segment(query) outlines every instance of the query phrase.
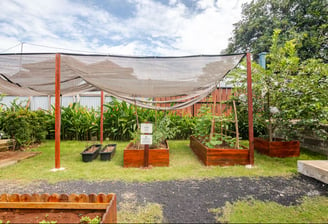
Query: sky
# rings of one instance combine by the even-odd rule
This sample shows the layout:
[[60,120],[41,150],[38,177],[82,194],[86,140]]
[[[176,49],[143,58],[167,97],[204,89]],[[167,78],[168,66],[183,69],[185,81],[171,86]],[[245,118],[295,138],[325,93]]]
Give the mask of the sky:
[[206,54],[219,54],[228,46],[228,39],[232,36],[233,24],[241,20],[241,5],[251,0],[83,0],[0,0],[0,53],[62,52],[89,54],[95,53],[102,54],[137,56],[176,56]]

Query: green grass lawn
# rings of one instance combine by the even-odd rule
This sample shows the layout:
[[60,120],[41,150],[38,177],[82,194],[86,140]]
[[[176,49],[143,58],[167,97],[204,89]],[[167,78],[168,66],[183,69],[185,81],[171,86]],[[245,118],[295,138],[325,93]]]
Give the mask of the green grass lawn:
[[[174,180],[183,179],[197,179],[218,177],[243,176],[255,177],[262,176],[288,176],[297,173],[297,160],[309,160],[328,159],[324,156],[304,150],[302,150],[299,158],[272,158],[255,153],[255,165],[252,169],[244,166],[239,166],[221,167],[217,166],[207,167],[202,164],[193,153],[189,147],[189,140],[184,140],[180,141],[169,141],[170,149],[170,167],[155,167],[151,169],[129,168],[123,168],[123,150],[129,142],[117,142],[117,151],[112,161],[100,161],[99,157],[94,161],[87,163],[83,162],[80,154],[86,146],[91,144],[91,142],[65,141],[61,141],[61,167],[65,168],[65,171],[52,172],[51,170],[55,165],[55,141],[46,141],[40,147],[32,149],[32,151],[42,151],[40,155],[20,162],[14,165],[6,167],[0,169],[0,180],[12,180],[25,182],[29,182],[39,180],[46,180],[50,182],[55,182],[65,180],[76,180],[80,179],[93,181],[102,180],[142,181]],[[106,140],[103,144],[113,143]]]

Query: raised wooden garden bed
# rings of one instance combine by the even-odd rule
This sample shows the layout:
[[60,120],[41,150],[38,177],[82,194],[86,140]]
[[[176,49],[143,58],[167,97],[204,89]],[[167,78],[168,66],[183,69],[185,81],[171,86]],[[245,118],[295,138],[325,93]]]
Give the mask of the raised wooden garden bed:
[[96,159],[98,155],[102,145],[100,144],[94,144],[88,147],[81,153],[83,162],[90,162],[95,159]]
[[299,141],[284,141],[281,139],[277,139],[277,138],[272,141],[271,142],[266,139],[258,138],[254,138],[254,148],[257,152],[273,157],[278,157],[282,158],[289,157],[298,157],[300,154],[300,145]]
[[73,194],[69,195],[65,194],[51,194],[53,195],[45,194],[10,194],[2,194],[0,198],[0,219],[4,224],[8,221],[11,223],[38,223],[44,221],[49,221],[47,222],[55,221],[58,223],[80,223],[81,218],[86,216],[92,219],[97,216],[101,218],[101,223],[117,223],[116,194],[104,194],[100,193],[98,194],[88,194],[90,195],[82,194]]
[[105,146],[100,152],[100,158],[102,161],[106,161],[111,160],[114,155],[116,151],[116,144],[109,144]]
[[[143,167],[144,163],[144,149],[131,149],[133,148],[133,144],[132,142],[127,145],[124,151],[124,162],[123,166],[126,167]],[[166,144],[167,148],[155,149],[149,149],[149,159],[148,164],[152,166],[161,167],[169,166],[169,147],[167,141]]]
[[201,143],[198,139],[191,135],[190,140],[190,147],[197,156],[206,166],[217,165],[223,166],[240,165],[245,165],[250,164],[249,157],[249,150],[247,149],[229,149],[213,148],[209,148]]

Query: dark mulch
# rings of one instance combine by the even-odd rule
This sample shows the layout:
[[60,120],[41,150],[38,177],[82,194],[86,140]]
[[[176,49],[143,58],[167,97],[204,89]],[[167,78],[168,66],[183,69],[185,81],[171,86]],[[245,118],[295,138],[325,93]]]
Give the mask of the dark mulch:
[[232,202],[237,200],[251,197],[263,201],[273,201],[285,205],[297,205],[304,196],[315,196],[322,195],[328,197],[328,185],[302,175],[296,175],[288,178],[280,177],[269,177],[249,178],[245,177],[233,178],[220,178],[200,180],[168,181],[163,181],[147,183],[141,183],[137,182],[129,183],[118,181],[112,181],[90,182],[81,180],[77,181],[67,181],[50,184],[46,182],[24,186],[17,183],[0,183],[1,193],[101,193],[99,192],[108,193],[112,192],[117,194],[118,204],[119,209],[119,203],[130,200],[129,197],[134,197],[137,202],[141,204],[149,202],[159,203],[163,206],[165,221],[172,223],[187,223],[194,222],[196,223],[215,222],[214,215],[207,210],[214,208],[223,207],[227,201]]

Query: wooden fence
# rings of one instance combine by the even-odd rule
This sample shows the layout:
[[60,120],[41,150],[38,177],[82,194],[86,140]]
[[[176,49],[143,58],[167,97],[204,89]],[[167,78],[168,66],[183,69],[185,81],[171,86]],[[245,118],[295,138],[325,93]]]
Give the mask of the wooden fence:
[[[200,109],[203,104],[207,104],[212,105],[215,99],[216,99],[216,103],[215,112],[216,115],[226,114],[227,115],[231,113],[232,112],[232,108],[223,103],[220,104],[220,101],[223,102],[227,100],[231,97],[232,93],[232,89],[230,88],[218,88],[212,92],[209,96],[204,98],[199,102],[189,107],[183,109],[175,110],[173,111],[180,115],[186,115],[197,116],[198,113]],[[180,97],[160,97],[162,98],[157,98],[154,100],[165,100],[176,99]],[[159,104],[162,106],[169,106],[169,103],[165,104]],[[208,102],[210,96],[212,96],[212,101]]]

